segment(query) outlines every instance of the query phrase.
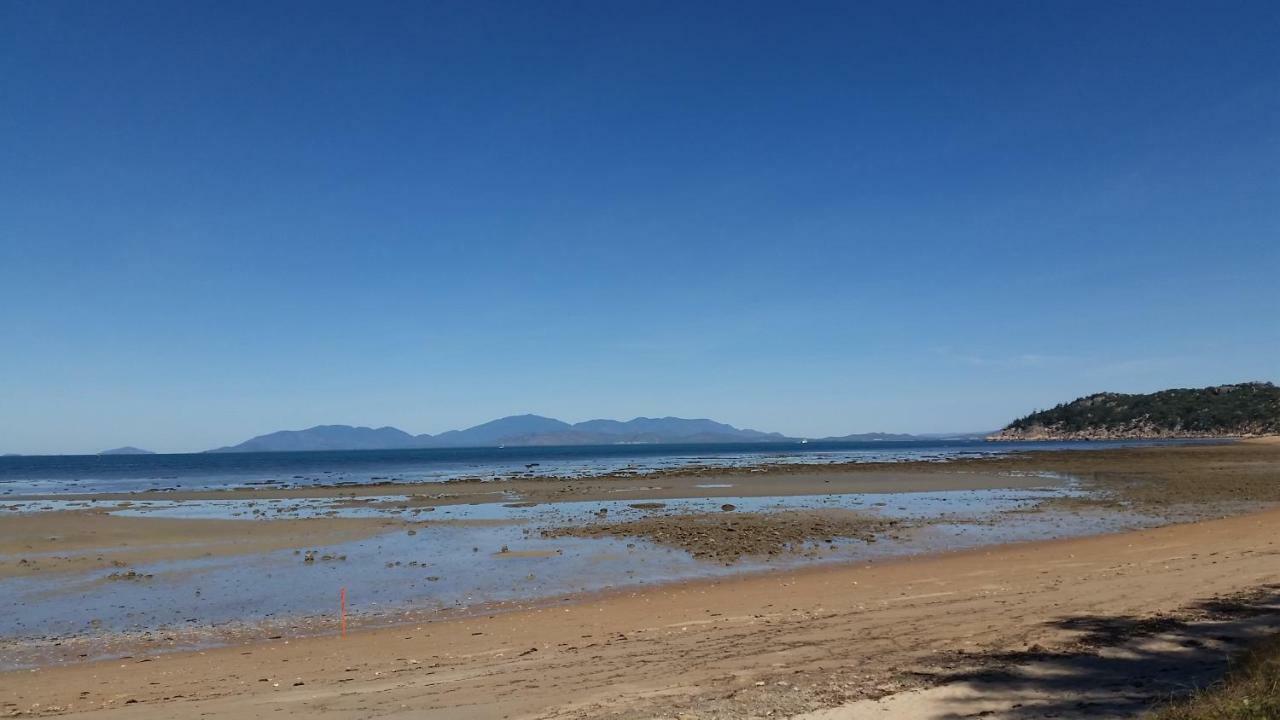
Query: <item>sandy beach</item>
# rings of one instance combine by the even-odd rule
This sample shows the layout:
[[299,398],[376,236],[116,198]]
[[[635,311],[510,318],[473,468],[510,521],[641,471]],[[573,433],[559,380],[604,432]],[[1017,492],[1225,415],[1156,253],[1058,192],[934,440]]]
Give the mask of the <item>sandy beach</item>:
[[[1000,517],[1103,516],[1141,509],[1164,526],[1066,539],[998,544],[862,561],[830,562],[561,595],[454,614],[408,614],[397,624],[355,621],[344,639],[331,613],[265,636],[242,632],[224,647],[162,653],[146,642],[119,639],[115,657],[0,673],[0,710],[14,716],[71,714],[89,717],[372,717],[509,718],[954,717],[980,712],[1002,717],[1131,716],[1158,700],[1213,678],[1234,648],[1280,623],[1276,602],[1280,587],[1280,509],[1280,444],[1241,444],[1051,453],[893,467],[849,467],[719,474],[712,482],[698,473],[575,482],[574,499],[595,502],[607,497],[652,505],[627,518],[593,517],[590,534],[627,538],[710,523],[706,536],[681,533],[666,552],[696,556],[699,542],[729,543],[729,552],[760,553],[762,539],[790,527],[786,552],[809,549],[825,535],[890,533],[862,516],[726,511],[683,523],[667,504],[673,498],[797,494],[906,493],[1040,487],[1062,474],[1089,489],[1085,496],[1052,496]],[[72,575],[83,565],[183,559],[200,552],[228,557],[394,535],[432,524],[374,518],[203,520],[107,515],[99,508],[6,517],[0,528],[0,568],[13,577]],[[520,481],[503,491],[505,502],[542,503],[561,493],[552,481]],[[65,566],[20,567],[20,556],[51,547]],[[708,555],[718,565],[726,556],[719,549]]]
[[[672,586],[528,611],[331,637],[272,641],[187,654],[141,657],[3,675],[5,709],[42,715],[73,712],[88,717],[449,717],[737,717],[808,712],[883,697],[1029,653],[1049,661],[1074,653],[1089,634],[1115,626],[1117,647],[1146,619],[1183,616],[1217,597],[1280,583],[1280,547],[1274,531],[1280,512],[1261,514],[1103,537],[1011,546],[874,565]],[[1280,626],[1280,617],[1244,613],[1251,626]],[[1147,622],[1151,636],[1175,635],[1176,623]],[[1020,683],[1002,693],[1020,703],[1030,691]],[[1073,695],[1087,695],[1091,678],[1083,675]],[[1142,695],[1156,697],[1175,688],[1150,686]],[[1060,704],[1062,691],[1051,685],[1041,691]],[[1173,640],[1169,655],[1192,651]],[[1124,679],[1128,684],[1154,680],[1144,675]],[[1272,597],[1255,601],[1268,608]]]

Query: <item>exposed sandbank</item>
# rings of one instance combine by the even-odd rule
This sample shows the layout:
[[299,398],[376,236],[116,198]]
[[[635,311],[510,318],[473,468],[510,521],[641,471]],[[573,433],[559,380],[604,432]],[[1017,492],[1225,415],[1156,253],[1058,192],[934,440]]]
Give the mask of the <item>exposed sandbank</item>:
[[48,572],[82,571],[111,567],[125,568],[137,563],[205,557],[254,554],[283,549],[332,544],[376,535],[403,526],[403,522],[384,519],[325,518],[260,521],[236,520],[198,520],[116,516],[97,510],[49,512],[6,516],[0,519],[0,578]]

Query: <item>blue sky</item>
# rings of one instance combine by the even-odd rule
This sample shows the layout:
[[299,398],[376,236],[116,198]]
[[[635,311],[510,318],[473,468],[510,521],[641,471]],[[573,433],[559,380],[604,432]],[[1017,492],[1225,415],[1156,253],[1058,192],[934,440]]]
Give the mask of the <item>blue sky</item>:
[[0,452],[89,452],[127,443],[164,451],[202,450],[273,430],[323,423],[386,424],[432,433],[522,411],[563,418],[697,415],[794,435],[991,429],[1024,412],[1098,390],[1138,391],[1280,377],[1280,5],[1272,2],[492,3],[57,2],[0,3]]

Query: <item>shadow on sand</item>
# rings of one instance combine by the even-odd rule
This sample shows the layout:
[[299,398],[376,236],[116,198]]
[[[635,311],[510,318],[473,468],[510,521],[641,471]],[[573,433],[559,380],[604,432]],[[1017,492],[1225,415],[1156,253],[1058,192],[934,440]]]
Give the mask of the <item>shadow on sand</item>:
[[[1280,585],[1270,585],[1248,593],[1202,601],[1170,614],[1147,617],[1121,616],[1074,616],[1051,621],[1052,626],[1078,634],[1072,643],[1063,649],[1047,651],[1034,646],[1026,651],[958,655],[950,665],[964,669],[928,673],[922,679],[934,687],[920,692],[910,705],[913,717],[947,720],[982,717],[1018,720],[1035,718],[1138,717],[1163,702],[1211,685],[1225,674],[1233,656],[1261,638],[1280,631]],[[893,716],[894,698],[886,698],[883,717]]]

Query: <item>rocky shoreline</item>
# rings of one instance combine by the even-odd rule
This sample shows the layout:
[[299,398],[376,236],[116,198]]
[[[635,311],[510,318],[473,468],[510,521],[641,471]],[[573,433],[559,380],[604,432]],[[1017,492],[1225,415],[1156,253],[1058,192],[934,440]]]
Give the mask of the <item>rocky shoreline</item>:
[[1034,425],[1026,428],[1007,428],[986,437],[986,441],[1100,441],[1206,439],[1229,440],[1267,436],[1267,432],[1247,433],[1192,432],[1159,428],[1152,426],[1137,425],[1120,427],[1099,427],[1076,430],[1067,430],[1060,427]]

